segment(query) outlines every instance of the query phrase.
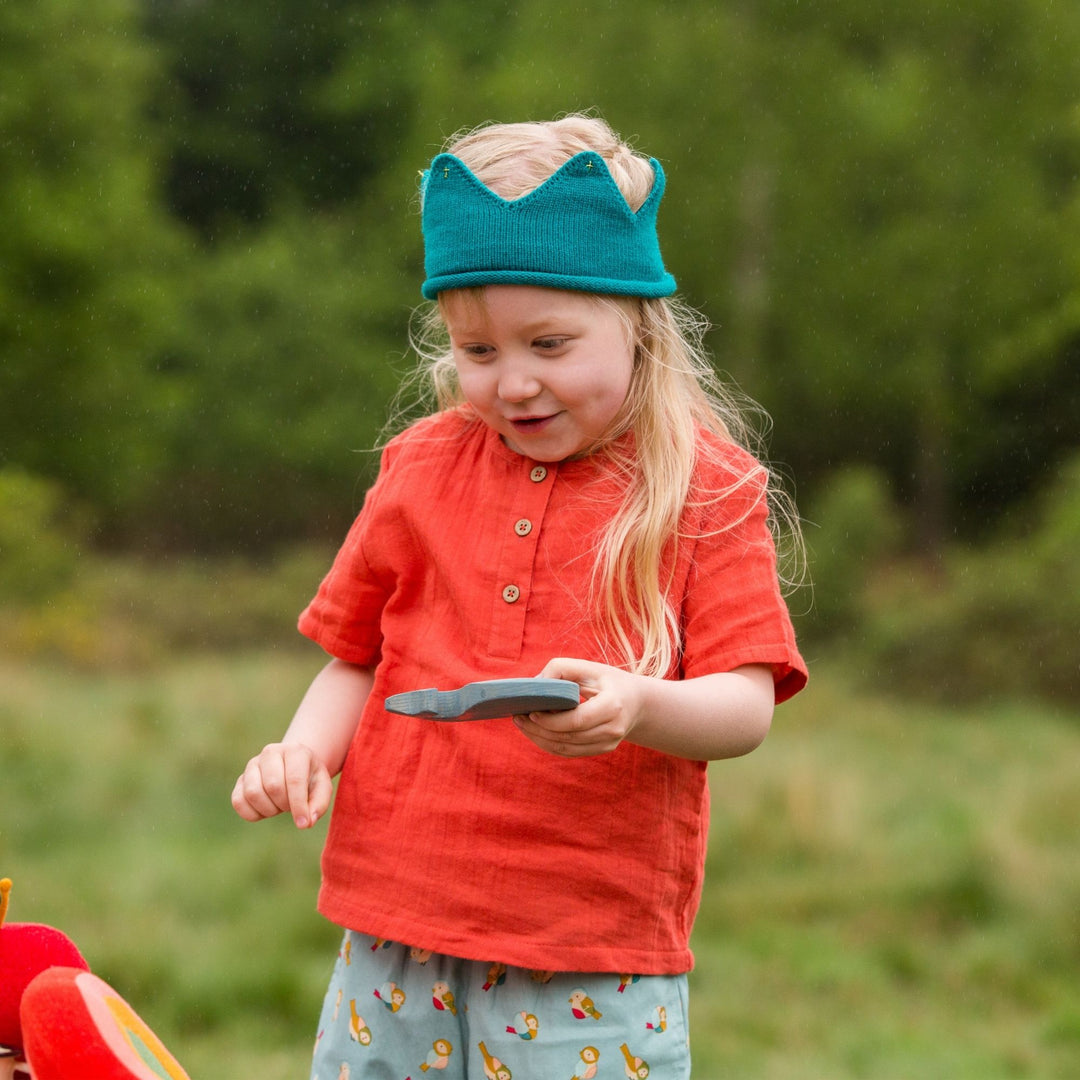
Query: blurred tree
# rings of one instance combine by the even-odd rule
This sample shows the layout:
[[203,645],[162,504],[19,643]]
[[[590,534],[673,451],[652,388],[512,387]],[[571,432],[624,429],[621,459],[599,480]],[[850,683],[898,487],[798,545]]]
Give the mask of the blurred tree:
[[245,242],[230,241],[194,258],[186,278],[177,284],[178,318],[163,343],[162,375],[173,407],[162,415],[158,433],[167,463],[139,521],[128,522],[128,535],[140,534],[142,544],[260,553],[301,537],[333,542],[341,538],[378,463],[371,452],[386,421],[386,405],[404,369],[406,308],[396,304],[395,291],[371,273],[364,235],[337,218],[290,213]]
[[153,197],[154,147],[140,111],[153,77],[152,54],[138,33],[133,5],[125,0],[57,0],[48,4],[12,0],[0,6],[0,137],[4,150],[0,177],[0,429],[0,461],[58,479],[84,499],[108,510],[133,502],[150,479],[158,462],[154,434],[153,340],[169,303],[162,270],[178,246]]
[[934,549],[957,523],[971,531],[1029,492],[1047,466],[1074,445],[1080,323],[1076,177],[1080,171],[1080,9],[1043,0],[976,0],[960,7],[921,0],[835,0],[775,6],[758,0],[672,0],[629,8],[602,0],[530,0],[485,6],[427,0],[283,0],[276,4],[111,0],[0,5],[0,128],[6,149],[0,203],[0,459],[62,481],[95,505],[112,535],[249,547],[338,528],[348,493],[370,473],[353,450],[369,448],[383,421],[421,272],[416,173],[454,130],[486,120],[532,118],[593,107],[665,164],[670,187],[660,219],[665,257],[689,300],[710,315],[717,362],[776,417],[773,456],[789,464],[810,494],[846,463],[877,466]]
[[429,0],[281,0],[273,5],[241,0],[226,5],[147,0],[147,30],[163,51],[169,80],[154,107],[169,147],[165,182],[172,212],[207,238],[264,222],[290,206],[325,210],[363,199],[365,190],[390,165],[415,107],[418,60],[433,41],[427,20],[439,8]]
[[730,347],[760,349],[762,389],[777,422],[777,445],[811,479],[846,461],[877,461],[912,504],[923,549],[935,552],[958,525],[973,531],[1075,442],[1075,432],[1060,427],[1049,436],[1036,407],[1021,422],[1040,449],[1037,466],[1003,441],[1025,399],[1017,389],[1049,378],[1062,392],[1076,381],[1068,372],[1062,305],[1073,278],[1064,253],[1075,246],[1061,214],[1080,160],[1075,115],[1080,76],[1073,59],[1080,44],[1080,20],[1076,9],[1025,0],[946,6],[906,2],[746,7],[757,57],[751,92],[763,116],[747,155],[748,205],[742,236],[758,236],[758,304],[748,312],[734,310]]

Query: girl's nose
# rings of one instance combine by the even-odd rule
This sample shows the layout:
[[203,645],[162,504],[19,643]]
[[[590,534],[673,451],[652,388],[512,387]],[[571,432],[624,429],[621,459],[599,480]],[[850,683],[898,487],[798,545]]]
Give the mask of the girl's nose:
[[536,396],[541,391],[541,384],[529,364],[517,361],[511,358],[504,358],[500,368],[498,382],[498,394],[502,400],[510,402],[521,402]]

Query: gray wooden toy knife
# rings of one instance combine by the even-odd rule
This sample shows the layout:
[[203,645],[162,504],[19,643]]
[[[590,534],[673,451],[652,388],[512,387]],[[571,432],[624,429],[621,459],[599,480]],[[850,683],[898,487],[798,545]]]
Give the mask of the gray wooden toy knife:
[[442,691],[432,688],[399,693],[385,698],[385,709],[393,713],[442,721],[462,721],[500,718],[537,711],[563,711],[575,708],[580,702],[580,691],[577,682],[547,678],[521,678],[480,681],[467,684],[456,690]]

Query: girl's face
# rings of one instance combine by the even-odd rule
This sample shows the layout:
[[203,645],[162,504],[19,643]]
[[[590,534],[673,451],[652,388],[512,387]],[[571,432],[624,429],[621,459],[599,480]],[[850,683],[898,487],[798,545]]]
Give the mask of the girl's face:
[[491,285],[482,292],[452,291],[441,297],[441,308],[448,328],[461,390],[467,401],[513,451],[539,461],[556,462],[581,454],[607,432],[626,400],[632,374],[634,351],[627,322],[618,310],[587,294],[521,285]]

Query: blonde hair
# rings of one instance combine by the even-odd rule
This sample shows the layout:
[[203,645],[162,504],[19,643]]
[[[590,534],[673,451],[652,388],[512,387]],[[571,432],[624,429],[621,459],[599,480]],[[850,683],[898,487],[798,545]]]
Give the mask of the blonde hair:
[[[628,480],[622,502],[599,540],[593,568],[593,607],[598,613],[601,645],[610,661],[640,673],[665,677],[676,666],[682,646],[678,616],[669,596],[682,517],[692,500],[718,501],[749,485],[775,503],[770,522],[785,521],[791,534],[798,538],[797,517],[780,492],[772,489],[767,468],[759,463],[718,491],[695,491],[693,482],[698,456],[709,448],[698,436],[701,428],[760,455],[749,419],[764,416],[759,408],[720,384],[703,344],[707,320],[674,298],[648,299],[596,296],[595,301],[618,312],[635,347],[634,368],[626,401],[610,430],[587,452],[604,455]],[[590,149],[600,154],[632,210],[640,207],[652,189],[654,175],[650,161],[623,142],[601,118],[576,113],[554,121],[485,125],[452,138],[447,146],[489,187],[508,201],[533,191],[575,153]],[[419,372],[433,393],[435,408],[442,410],[464,405],[439,305],[422,310],[411,339],[424,364]],[[632,431],[631,442],[619,438]]]

